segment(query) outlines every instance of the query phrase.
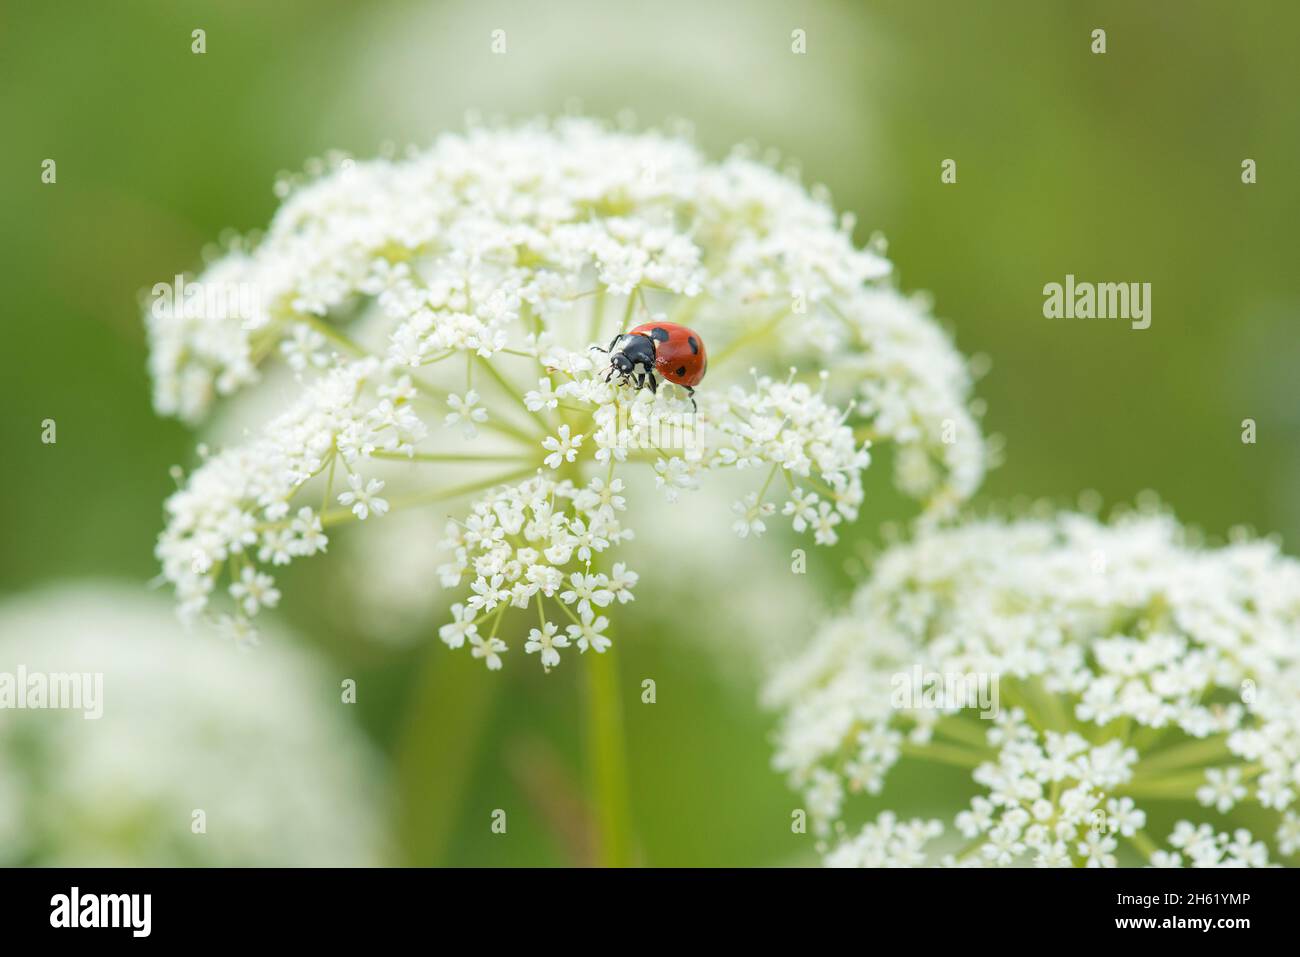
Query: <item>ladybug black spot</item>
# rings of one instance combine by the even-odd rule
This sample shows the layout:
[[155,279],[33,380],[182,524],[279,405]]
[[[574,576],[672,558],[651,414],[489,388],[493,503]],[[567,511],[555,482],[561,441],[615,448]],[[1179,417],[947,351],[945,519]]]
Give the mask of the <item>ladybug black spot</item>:
[[667,341],[669,338],[669,333],[661,327],[654,327],[650,332],[650,337],[655,340],[661,342]]
[[686,372],[685,366],[681,366],[676,370],[674,374],[678,376],[685,376]]
[[688,336],[688,343],[693,354],[699,354],[699,349],[698,342],[694,336]]

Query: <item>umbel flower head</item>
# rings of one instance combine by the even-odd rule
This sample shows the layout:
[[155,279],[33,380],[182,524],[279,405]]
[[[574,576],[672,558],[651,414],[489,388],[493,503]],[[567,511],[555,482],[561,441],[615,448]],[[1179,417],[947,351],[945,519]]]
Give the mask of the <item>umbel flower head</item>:
[[[4,710],[0,728],[0,866],[372,866],[383,862],[387,851],[381,811],[384,802],[379,760],[338,701],[338,679],[281,633],[263,651],[255,670],[220,644],[184,635],[164,599],[125,586],[74,584],[8,599],[0,607],[0,669],[11,679],[20,665],[27,675],[51,676],[45,705],[74,703],[83,710]],[[87,697],[55,694],[54,675],[76,688],[81,676],[95,677],[99,689]],[[82,716],[93,695],[95,718]]]
[[[198,423],[216,398],[257,382],[265,363],[282,362],[297,375],[298,395],[243,444],[208,455],[170,499],[157,553],[186,616],[217,615],[237,635],[253,634],[252,617],[280,601],[274,568],[328,549],[330,529],[342,522],[393,521],[403,505],[478,496],[448,527],[441,584],[461,595],[440,637],[499,668],[512,633],[549,669],[575,651],[604,651],[615,608],[631,600],[638,575],[610,553],[635,533],[632,517],[671,523],[673,510],[627,500],[626,469],[649,468],[668,503],[718,470],[752,471],[752,487],[718,528],[693,533],[759,536],[778,518],[826,545],[858,514],[872,442],[895,443],[897,482],[936,515],[970,496],[985,471],[986,447],[970,410],[971,374],[924,304],[881,285],[890,269],[879,248],[858,249],[822,194],[740,153],[712,165],[681,137],[612,131],[592,121],[571,120],[443,136],[429,149],[363,163],[339,156],[279,190],[286,200],[264,236],[234,244],[179,296],[153,302],[147,317],[157,410]],[[590,348],[646,320],[687,323],[709,342],[710,370],[693,403],[667,382],[655,394],[606,381],[607,358]]]
[[[1008,522],[991,519],[926,532],[884,551],[846,614],[825,623],[804,654],[778,670],[765,693],[783,712],[774,763],[802,793],[817,832],[833,842],[825,857],[829,864],[867,866],[924,864],[1078,866],[1259,866],[1300,853],[1300,565],[1267,541],[1242,539],[1213,549],[1195,542],[1171,516],[1148,508],[1105,524],[1088,515],[1071,513]],[[856,832],[846,825],[856,792],[889,800],[889,774],[901,760],[955,765],[970,772],[975,797],[950,823],[886,811]],[[996,680],[996,708],[974,708],[974,683],[950,678],[980,676]],[[940,681],[955,694],[917,695],[915,674],[933,675],[926,688],[937,693]]]

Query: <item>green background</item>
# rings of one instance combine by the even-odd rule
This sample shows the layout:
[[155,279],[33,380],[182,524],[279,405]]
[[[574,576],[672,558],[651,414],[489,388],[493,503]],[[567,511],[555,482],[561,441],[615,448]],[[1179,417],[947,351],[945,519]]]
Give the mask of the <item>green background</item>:
[[[860,242],[882,230],[904,287],[930,290],[964,353],[993,359],[980,388],[988,430],[1005,436],[1007,464],[988,476],[980,502],[1047,497],[1064,504],[1095,488],[1109,505],[1153,488],[1186,520],[1219,537],[1238,523],[1300,539],[1300,350],[1296,223],[1300,208],[1297,36],[1300,8],[1292,3],[681,3],[13,2],[0,6],[0,261],[3,271],[0,407],[0,592],[86,575],[146,583],[172,463],[193,464],[194,435],[151,413],[139,301],[141,290],[197,265],[203,244],[269,221],[274,176],[334,147],[364,155],[461,127],[466,109],[519,118],[562,111],[572,99],[598,117],[630,107],[644,123],[685,116],[712,156],[748,138],[799,160],[806,180],[828,184],[838,208],[856,213]],[[536,865],[582,861],[581,693],[576,674],[515,667],[495,676],[430,641],[397,651],[363,641],[309,602],[313,583],[328,581],[327,559],[288,575],[283,614],[362,688],[355,714],[393,766],[399,808],[391,816],[403,862]],[[620,628],[633,798],[642,861],[676,865],[790,863],[812,859],[811,839],[789,833],[790,793],[768,765],[771,719],[755,706],[755,691],[647,606],[639,625]],[[1152,282],[1153,325],[1043,319],[1042,286],[1069,273],[1082,280]],[[811,578],[828,606],[844,598],[860,542],[848,538],[832,558],[817,556]],[[899,514],[884,469],[872,469],[860,540]],[[905,764],[889,793],[926,801],[963,777],[919,776]],[[509,840],[493,838],[486,824],[492,807],[511,807]],[[659,675],[659,703],[637,704],[635,679]],[[40,444],[40,422],[57,419],[58,444]],[[940,162],[957,160],[958,184],[940,184]],[[207,30],[207,54],[190,53],[190,30]],[[506,29],[508,54],[490,53],[491,30]],[[1090,31],[1107,30],[1107,54],[1090,53]],[[1258,184],[1241,184],[1241,161],[1258,161]],[[1258,444],[1241,443],[1241,420],[1258,421]],[[58,161],[57,185],[40,183],[43,159]],[[807,31],[807,55],[789,52],[794,28]],[[682,593],[680,602],[717,603],[717,595]]]

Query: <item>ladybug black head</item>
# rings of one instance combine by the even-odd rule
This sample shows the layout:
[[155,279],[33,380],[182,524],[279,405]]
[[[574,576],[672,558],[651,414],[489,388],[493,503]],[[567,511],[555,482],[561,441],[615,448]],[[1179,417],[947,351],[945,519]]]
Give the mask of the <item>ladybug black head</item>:
[[611,365],[621,374],[630,374],[633,367],[633,363],[625,354],[621,353],[614,353],[611,357]]

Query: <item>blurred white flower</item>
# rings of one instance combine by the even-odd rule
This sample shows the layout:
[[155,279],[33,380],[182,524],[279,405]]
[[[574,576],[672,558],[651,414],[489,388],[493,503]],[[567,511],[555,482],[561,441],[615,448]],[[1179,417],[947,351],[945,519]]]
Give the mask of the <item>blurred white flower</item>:
[[463,397],[454,394],[448,395],[447,402],[452,411],[445,416],[444,423],[449,426],[460,422],[465,439],[473,439],[478,435],[477,423],[487,422],[489,412],[484,408],[478,407],[480,396],[470,388]]
[[[1285,857],[1297,851],[1294,808],[1300,764],[1300,564],[1280,554],[1274,543],[1240,537],[1222,548],[1202,547],[1169,515],[1148,509],[1105,523],[1074,513],[1014,521],[982,520],[947,529],[930,528],[882,553],[847,614],[827,621],[805,651],[776,670],[765,692],[769,703],[784,710],[774,763],[803,794],[819,835],[842,829],[849,794],[883,792],[891,768],[902,758],[963,766],[983,792],[952,822],[966,847],[945,863],[1115,866],[1122,857],[1162,865],[1264,865],[1272,853]],[[921,842],[939,835],[932,821],[900,827],[883,817],[828,852],[827,862],[862,864],[917,856]],[[981,721],[969,700],[899,698],[899,678],[914,669],[943,678],[983,675],[996,680],[1001,709],[995,721]],[[1198,801],[1220,817],[1243,803],[1259,805],[1252,822],[1272,821],[1259,840],[1243,828],[1225,832],[1184,821],[1168,836],[1144,831],[1153,803]]]
[[[284,187],[285,202],[261,241],[236,245],[203,276],[256,289],[254,316],[192,316],[151,309],[148,317],[157,410],[197,422],[215,398],[258,380],[263,363],[283,351],[298,378],[298,398],[247,441],[207,458],[171,498],[157,552],[186,617],[208,613],[221,576],[229,577],[237,627],[278,596],[269,569],[326,549],[330,527],[418,504],[478,495],[469,516],[450,530],[443,586],[470,585],[461,605],[477,616],[448,633],[454,640],[484,633],[474,653],[499,668],[498,629],[505,609],[538,605],[540,632],[578,627],[603,588],[569,602],[563,582],[604,578],[605,553],[633,535],[622,470],[651,468],[668,502],[716,472],[757,470],[732,526],[743,536],[760,536],[785,500],[793,529],[829,546],[858,514],[873,440],[897,443],[900,484],[937,514],[971,494],[983,473],[985,447],[969,411],[970,378],[964,362],[924,308],[877,285],[891,270],[877,248],[859,249],[823,195],[739,152],[713,165],[686,141],[654,132],[616,132],[589,120],[570,119],[442,137],[429,150],[362,163],[334,156],[329,174]],[[690,324],[710,341],[711,373],[692,402],[669,382],[653,393],[610,382],[589,347],[654,317]],[[816,373],[809,382],[788,366],[794,356]],[[617,592],[620,604],[632,599],[632,577]],[[454,469],[473,476],[469,481],[444,481]]]
[[[102,718],[86,721],[79,711],[5,710],[0,725],[0,864],[55,866],[361,866],[381,863],[385,853],[381,805],[384,789],[376,756],[350,721],[341,700],[341,679],[280,636],[252,658],[234,654],[210,633],[186,633],[162,600],[119,585],[60,586],[0,603],[0,659],[37,672],[102,673]],[[205,831],[194,832],[195,812],[202,812]]]
[[[338,564],[330,570],[330,608],[346,618],[348,631],[368,641],[395,647],[425,641],[437,616],[447,608],[439,589],[429,584],[437,581],[437,568],[446,559],[439,545],[439,531],[445,521],[445,509],[441,516],[431,507],[407,509],[397,521],[383,521],[340,530],[337,546]],[[401,561],[392,561],[395,555],[401,555]]]
[[826,865],[832,867],[913,867],[923,865],[926,859],[924,847],[927,843],[942,833],[942,823],[936,820],[914,819],[903,823],[887,811],[881,813],[875,822],[869,823],[853,838],[843,842],[826,856]]
[[499,655],[507,650],[506,644],[498,638],[492,637],[485,639],[476,634],[470,634],[473,658],[483,658],[489,670],[500,670],[503,663]]

